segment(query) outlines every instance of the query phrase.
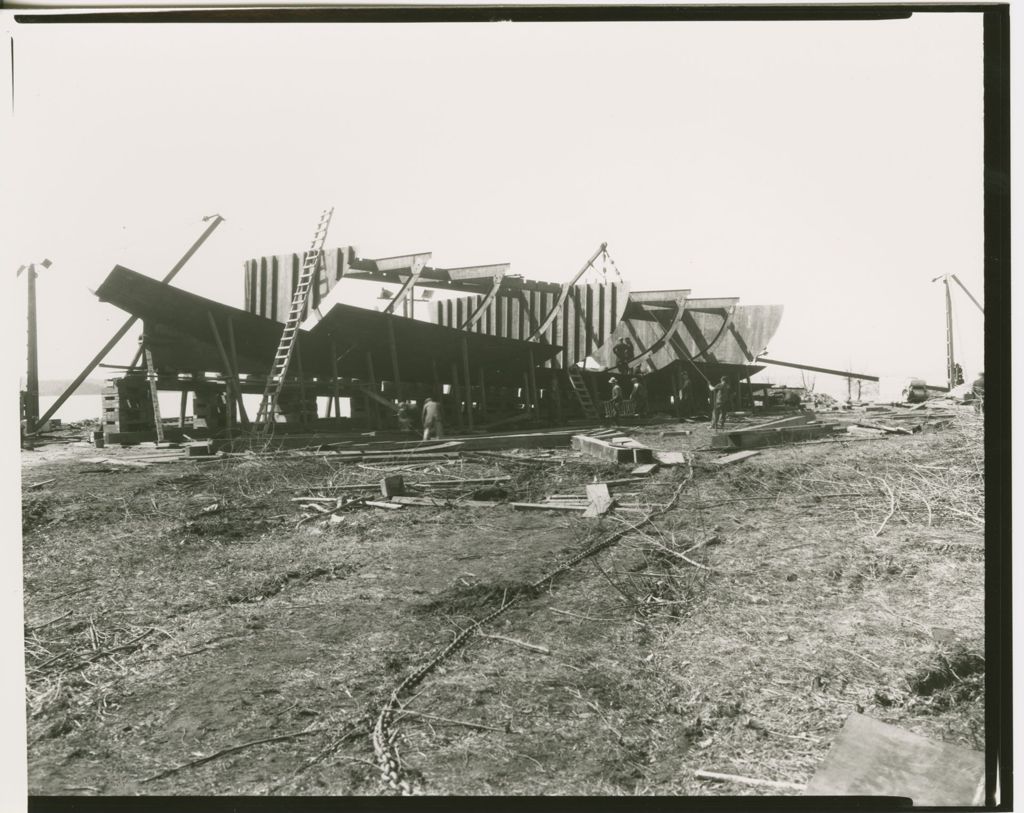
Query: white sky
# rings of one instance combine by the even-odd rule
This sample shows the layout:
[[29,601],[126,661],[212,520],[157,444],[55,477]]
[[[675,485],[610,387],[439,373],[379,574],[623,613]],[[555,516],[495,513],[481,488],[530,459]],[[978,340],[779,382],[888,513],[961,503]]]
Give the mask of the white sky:
[[[510,261],[514,273],[553,281],[570,277],[603,240],[635,288],[688,287],[695,296],[740,296],[744,304],[783,303],[787,311],[769,351],[776,358],[890,376],[920,376],[941,385],[945,367],[944,299],[935,275],[955,273],[982,299],[982,52],[980,15],[925,15],[885,22],[344,25],[15,26],[15,112],[7,136],[4,253],[9,267],[46,256],[55,263],[39,280],[41,378],[74,376],[125,316],[89,294],[117,263],[160,278],[202,231],[201,216],[219,211],[226,219],[174,283],[233,305],[242,305],[242,263],[247,257],[304,249],[323,206],[336,206],[328,244],[355,244],[364,257],[430,250],[438,266]],[[957,355],[969,376],[982,367],[982,316],[956,291]],[[109,362],[126,363],[137,345],[135,330]],[[10,295],[24,309],[24,284]]]

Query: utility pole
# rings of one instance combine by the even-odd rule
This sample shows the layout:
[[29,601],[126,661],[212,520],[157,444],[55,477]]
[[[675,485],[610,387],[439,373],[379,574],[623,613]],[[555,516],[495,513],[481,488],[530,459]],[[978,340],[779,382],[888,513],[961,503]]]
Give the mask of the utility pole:
[[[37,273],[34,262],[26,266],[18,267],[17,276],[27,269],[27,358],[26,397],[24,407],[24,415],[28,432],[33,430],[39,416],[39,389],[38,366],[37,326],[36,283]],[[41,267],[48,268],[52,263],[48,258],[40,262]]]
[[955,368],[953,333],[952,308],[951,297],[949,283],[950,275],[946,274],[939,277],[933,278],[932,283],[940,279],[944,282],[945,290],[946,326],[947,340],[947,377],[948,387],[951,391],[955,386],[956,377]]

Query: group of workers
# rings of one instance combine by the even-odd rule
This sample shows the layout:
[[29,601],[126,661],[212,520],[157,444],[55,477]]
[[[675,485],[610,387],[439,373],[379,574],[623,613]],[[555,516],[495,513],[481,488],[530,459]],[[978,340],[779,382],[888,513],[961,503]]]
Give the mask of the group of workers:
[[622,414],[621,410],[627,399],[631,404],[635,415],[642,417],[646,415],[647,407],[647,393],[646,386],[641,378],[637,376],[632,378],[632,387],[628,396],[624,396],[623,389],[618,378],[613,376],[610,380],[611,388],[611,397],[607,403],[609,415],[615,415]]
[[[423,430],[423,440],[443,437],[443,414],[440,402],[429,395],[424,402],[421,414],[421,423]],[[398,404],[397,414],[399,429],[403,431],[415,431],[413,423],[413,404],[406,399]]]

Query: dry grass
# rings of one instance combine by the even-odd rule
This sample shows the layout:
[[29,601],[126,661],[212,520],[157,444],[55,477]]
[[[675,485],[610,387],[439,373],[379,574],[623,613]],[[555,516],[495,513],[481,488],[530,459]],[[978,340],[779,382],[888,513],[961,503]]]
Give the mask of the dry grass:
[[[676,508],[519,602],[486,631],[508,639],[477,637],[419,687],[400,726],[399,750],[412,777],[429,793],[756,794],[766,790],[696,780],[698,768],[798,783],[808,780],[849,712],[858,709],[937,739],[981,748],[984,674],[981,422],[967,414],[946,430],[877,442],[776,448],[724,470],[699,463]],[[623,476],[623,470],[560,453],[544,464],[484,458],[393,465],[340,463],[316,454],[294,453],[99,474],[59,467],[60,489],[41,489],[24,497],[30,786],[42,794],[88,785],[100,793],[379,793],[368,736],[370,721],[391,688],[467,626],[576,552],[641,515],[623,512],[590,522],[565,514],[426,507],[387,512],[355,507],[335,523],[291,498],[400,473],[410,482],[509,476],[500,486],[509,501],[581,492],[586,482]],[[683,472],[664,469],[626,500],[654,508],[668,499]],[[306,729],[305,735],[252,747],[147,783],[140,780],[234,746]],[[478,485],[429,490],[455,501],[479,491]]]

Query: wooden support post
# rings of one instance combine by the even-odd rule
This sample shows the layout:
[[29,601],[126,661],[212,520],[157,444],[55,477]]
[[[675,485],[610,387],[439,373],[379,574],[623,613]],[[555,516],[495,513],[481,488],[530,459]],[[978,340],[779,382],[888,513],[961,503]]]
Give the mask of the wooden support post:
[[536,381],[535,372],[535,359],[532,347],[528,349],[528,359],[529,365],[528,374],[531,393],[531,403],[536,413],[539,406],[539,394]]
[[387,321],[389,346],[390,350],[392,365],[392,371],[394,382],[396,395],[399,401],[403,400],[403,395],[398,358],[397,345],[394,332],[393,317],[389,316]]
[[433,387],[433,396],[440,402],[443,395],[437,367],[436,359],[432,358],[431,363],[432,367]]
[[467,339],[463,336],[461,340],[461,346],[466,397],[466,402],[467,424],[469,431],[472,431],[474,426],[473,409],[472,382],[470,374],[470,370]]
[[238,370],[239,369],[235,337],[233,326],[233,321],[229,315],[227,322],[229,345],[231,353],[232,367],[231,373],[235,388],[235,399],[238,407],[240,419],[243,426],[248,427],[250,423],[243,403]]
[[157,376],[149,348],[144,343],[143,346],[152,403],[153,413],[157,442],[164,443],[164,436],[158,398],[158,393]]
[[[302,360],[301,348],[296,336],[295,349],[294,351],[298,368],[300,397],[299,414],[300,426],[305,427],[307,423],[306,402],[307,404],[307,392]],[[314,400],[314,418],[316,415],[316,409]]]
[[231,401],[236,398],[240,401],[241,397],[240,393],[236,388],[237,377],[235,376],[234,369],[228,356],[215,321],[211,312],[207,311],[208,320],[214,340],[226,372],[226,389],[228,397],[227,412],[229,430],[232,426],[230,417],[233,413],[233,408]]
[[457,364],[453,362],[451,366],[452,385],[451,392],[458,426],[460,430],[463,428],[463,421],[461,409],[461,393],[460,391]]
[[186,424],[185,423],[187,408],[187,404],[188,390],[184,388],[181,392],[179,419],[179,427],[184,428]]
[[[368,416],[371,417],[374,430],[380,427],[380,421],[376,401],[367,395],[366,399]],[[376,377],[373,362],[372,353],[367,350],[367,358],[368,372],[370,379],[369,384],[375,392],[378,390]]]
[[486,423],[488,410],[487,405],[484,370],[483,366],[480,366],[478,370],[478,375],[480,394],[480,399],[482,420]]
[[529,378],[528,373],[523,373],[523,397],[524,409],[526,413],[532,413],[533,409],[529,384]]
[[556,417],[556,422],[561,426],[563,422],[563,415],[561,399],[560,376],[561,371],[556,369],[552,368],[551,372],[552,386],[552,393],[554,400],[555,413]]
[[[337,351],[335,342],[332,336],[330,344],[331,352],[331,366],[333,382],[333,398],[334,414],[335,418],[340,418],[340,404],[339,383],[337,363]],[[328,416],[330,416],[330,409],[328,409]]]

